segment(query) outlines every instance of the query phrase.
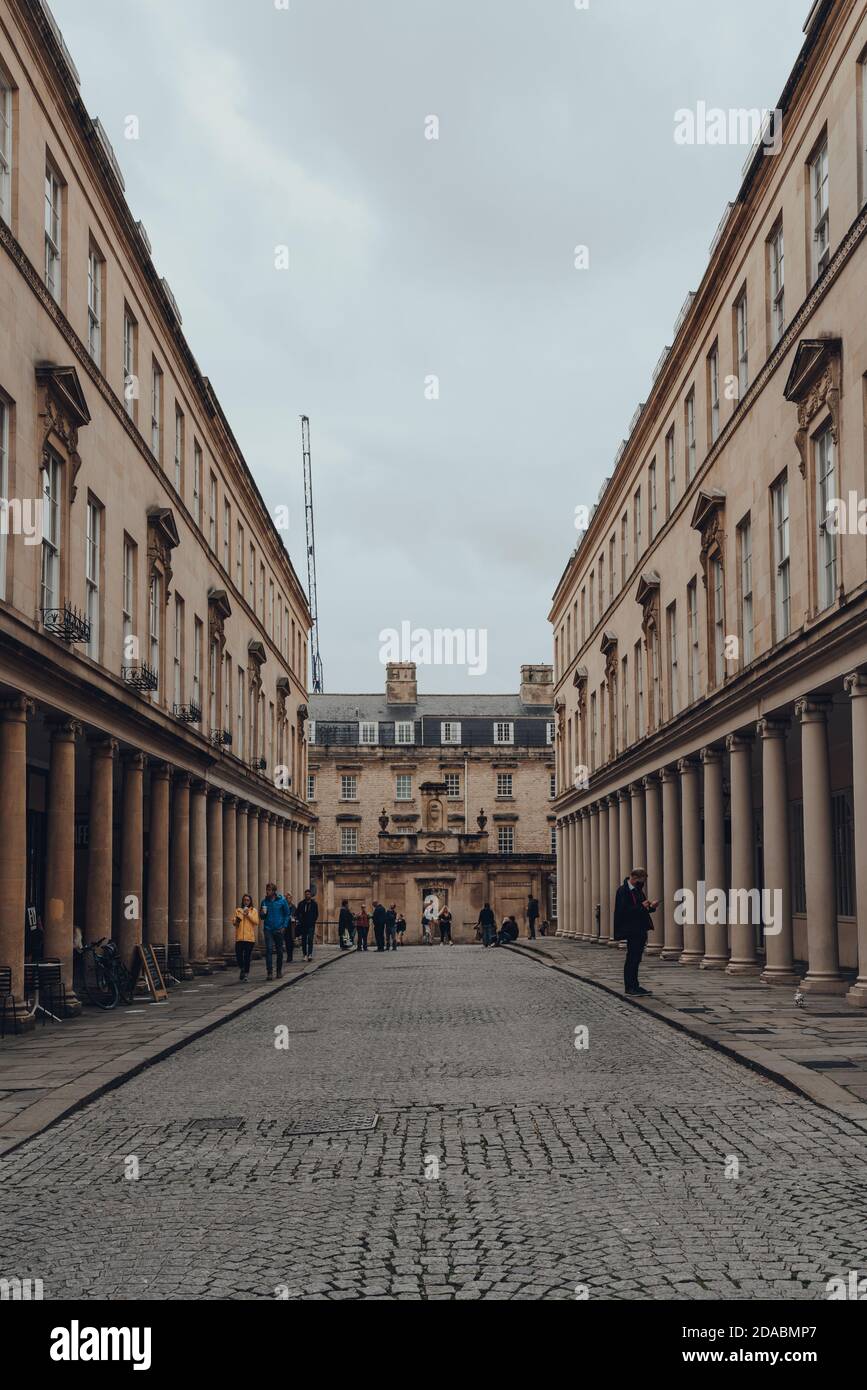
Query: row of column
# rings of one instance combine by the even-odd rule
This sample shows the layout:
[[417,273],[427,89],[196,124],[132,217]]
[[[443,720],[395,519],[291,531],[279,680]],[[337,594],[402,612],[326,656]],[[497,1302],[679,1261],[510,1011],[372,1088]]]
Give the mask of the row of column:
[[[72,1003],[73,926],[80,925],[86,942],[113,935],[126,964],[131,964],[138,942],[162,945],[175,941],[194,968],[206,968],[234,951],[232,915],[244,892],[258,904],[270,879],[297,900],[309,884],[309,835],[305,826],[236,797],[159,760],[149,759],[150,779],[146,913],[144,917],[144,754],[135,750],[124,751],[119,834],[120,900],[113,932],[114,789],[118,742],[105,736],[90,737],[89,847],[83,923],[73,923],[75,848],[75,791],[76,743],[83,729],[74,719],[49,719],[50,753],[47,794],[43,957],[59,960]],[[27,721],[35,705],[22,697],[0,703],[0,784],[4,789],[6,821],[0,840],[0,968],[9,967],[16,1009],[23,997],[24,933],[27,886]]]
[[[829,696],[808,696],[794,703],[801,730],[808,969],[803,978],[794,965],[786,744],[788,718],[761,718],[754,731],[731,734],[724,743],[729,760],[731,849],[729,883],[726,875],[723,747],[711,745],[563,818],[558,827],[558,915],[561,935],[613,946],[614,892],[636,865],[647,869],[649,895],[661,900],[646,950],[664,959],[734,974],[760,974],[768,984],[800,984],[803,990],[836,995],[847,991],[840,969],[836,909],[835,847],[828,735]],[[733,892],[756,889],[752,756],[754,736],[761,740],[763,888],[780,891],[779,930],[764,935],[764,963],[757,952],[758,928],[743,914],[734,914],[731,924],[712,913],[678,911],[677,890],[689,889],[696,905],[710,889],[723,889],[730,904]],[[867,841],[867,677],[858,672],[845,678],[844,687],[851,697],[855,846]],[[858,979],[846,995],[851,1002],[867,1006],[867,861],[856,853],[856,890],[858,918]]]

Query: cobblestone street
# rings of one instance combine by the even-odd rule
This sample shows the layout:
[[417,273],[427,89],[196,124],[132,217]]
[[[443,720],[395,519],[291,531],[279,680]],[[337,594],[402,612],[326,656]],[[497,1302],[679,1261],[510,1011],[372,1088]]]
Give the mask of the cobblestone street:
[[[434,947],[351,955],[185,1047],[8,1156],[0,1166],[4,1273],[43,1278],[46,1298],[370,1298],[573,1298],[582,1284],[592,1299],[823,1298],[829,1277],[865,1267],[865,1132],[609,995],[510,951]],[[589,1028],[589,1048],[575,1048],[575,1029]],[[289,1051],[275,1046],[282,1025],[288,1030]]]

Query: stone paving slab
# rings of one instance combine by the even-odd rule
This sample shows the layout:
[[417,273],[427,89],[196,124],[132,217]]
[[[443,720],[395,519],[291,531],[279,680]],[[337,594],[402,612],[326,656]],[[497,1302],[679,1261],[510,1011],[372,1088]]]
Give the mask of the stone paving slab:
[[338,947],[320,946],[311,966],[297,960],[285,965],[282,980],[266,981],[264,960],[253,961],[251,979],[241,985],[236,968],[228,968],[174,987],[164,1002],[137,998],[132,1005],[103,1011],[87,1005],[80,1016],[57,1023],[38,1023],[34,1032],[7,1036],[0,1041],[0,1155],[5,1154],[91,1099],[163,1057],[345,954]]
[[641,963],[641,984],[653,993],[649,996],[623,996],[623,951],[561,937],[519,941],[506,949],[520,952],[621,997],[629,1005],[668,1022],[841,1115],[867,1127],[867,1013],[835,997],[805,996],[804,1008],[794,1006],[794,988],[769,986],[754,978],[733,980],[723,972],[703,971],[650,956]]

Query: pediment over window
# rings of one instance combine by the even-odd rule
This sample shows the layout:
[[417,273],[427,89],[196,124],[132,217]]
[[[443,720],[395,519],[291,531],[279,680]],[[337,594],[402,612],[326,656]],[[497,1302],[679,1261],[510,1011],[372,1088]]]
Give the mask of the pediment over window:
[[261,667],[267,660],[267,655],[263,642],[256,640],[251,640],[248,644],[248,662],[257,669]]
[[711,558],[723,558],[725,539],[724,524],[726,493],[718,488],[699,492],[690,526],[701,533],[701,546],[700,557],[703,575],[703,583],[707,588],[708,569]]
[[179,534],[171,508],[154,506],[147,510],[147,528],[149,571],[151,578],[161,570],[165,577],[164,594],[164,602],[168,602],[173,571],[171,563],[172,552],[179,544]]
[[61,366],[43,361],[35,369],[39,407],[43,433],[41,452],[41,466],[46,467],[47,452],[53,435],[56,443],[64,450],[70,466],[69,483],[70,502],[74,502],[77,491],[75,480],[82,463],[78,450],[78,430],[91,422],[91,415],[74,366]]
[[587,687],[589,676],[589,672],[587,666],[577,666],[573,676],[573,684],[578,692],[577,708],[579,716],[583,719],[586,706]]
[[225,640],[224,626],[226,618],[231,616],[231,606],[225,590],[221,589],[211,589],[208,594],[209,636],[210,641],[217,640],[222,651]]
[[617,635],[610,630],[604,631],[600,647],[601,653],[607,657],[611,651],[617,652],[618,640]]
[[840,409],[840,398],[842,386],[842,338],[830,336],[816,339],[804,339],[799,342],[790,372],[784,388],[785,399],[797,405],[798,429],[794,435],[800,458],[801,475],[806,477],[808,432],[812,420],[826,407],[830,411],[832,434],[835,444],[839,443]]
[[702,532],[711,524],[715,516],[725,508],[726,493],[720,489],[701,490],[697,498],[690,524],[693,529]]
[[37,364],[36,371],[37,384],[49,393],[71,423],[78,429],[90,423],[91,416],[75,367],[70,365],[62,367],[48,362]]
[[635,596],[636,600],[643,609],[642,628],[646,639],[651,629],[658,627],[659,612],[660,576],[655,570],[647,571],[641,576]]

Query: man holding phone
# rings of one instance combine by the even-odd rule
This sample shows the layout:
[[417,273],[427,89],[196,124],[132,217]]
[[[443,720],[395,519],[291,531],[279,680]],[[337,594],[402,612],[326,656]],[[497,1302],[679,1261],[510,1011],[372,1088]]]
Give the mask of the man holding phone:
[[624,986],[626,995],[647,995],[652,993],[639,985],[638,972],[648,934],[653,928],[651,915],[659,906],[658,900],[648,900],[646,893],[646,870],[642,867],[635,867],[617,890],[614,911],[614,940],[626,940],[627,947],[624,971]]

